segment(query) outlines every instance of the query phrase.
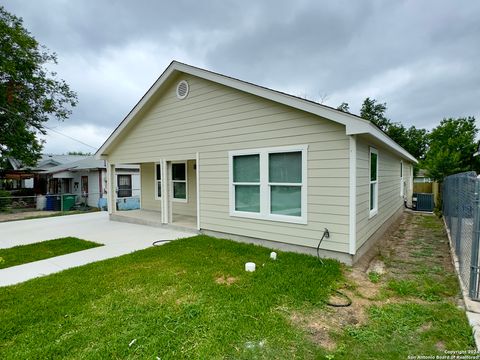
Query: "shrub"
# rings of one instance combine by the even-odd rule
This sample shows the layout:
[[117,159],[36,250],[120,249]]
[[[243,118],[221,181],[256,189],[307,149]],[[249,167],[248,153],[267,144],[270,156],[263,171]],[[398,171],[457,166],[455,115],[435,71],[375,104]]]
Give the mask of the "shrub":
[[7,211],[10,207],[12,202],[11,195],[8,191],[4,190],[0,190],[0,212],[5,211]]

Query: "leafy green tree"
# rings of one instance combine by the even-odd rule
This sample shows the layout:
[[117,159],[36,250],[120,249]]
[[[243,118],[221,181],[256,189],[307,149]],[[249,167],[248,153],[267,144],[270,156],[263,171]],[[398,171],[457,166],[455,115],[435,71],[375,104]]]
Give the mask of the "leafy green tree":
[[340,111],[349,113],[350,112],[349,105],[348,103],[344,102],[336,108],[338,109],[336,110],[340,110]]
[[479,162],[478,158],[473,157],[477,147],[475,139],[478,132],[474,117],[469,117],[455,119],[451,118],[443,119],[439,125],[428,135],[429,147],[423,165],[427,170],[430,177],[437,181],[441,182],[445,176],[465,171],[475,170],[479,171]]
[[22,19],[7,12],[4,8],[0,6],[0,160],[11,155],[26,165],[34,165],[39,157],[44,143],[38,139],[38,135],[46,133],[44,123],[51,118],[62,120],[66,119],[71,113],[71,108],[77,104],[76,94],[71,90],[64,80],[57,79],[56,73],[47,70],[47,64],[57,64],[56,53],[49,53],[45,47],[39,44],[33,36],[24,28]]
[[364,101],[361,108],[360,113],[361,117],[370,121],[377,125],[380,129],[386,132],[388,128],[392,124],[390,120],[386,118],[385,113],[387,108],[386,103],[379,103],[374,99],[367,97]]
[[[424,158],[427,149],[428,143],[427,131],[424,129],[418,129],[414,126],[407,128],[399,122],[393,122],[386,117],[385,113],[387,109],[386,103],[379,103],[374,99],[367,97],[364,101],[361,108],[360,115],[361,117],[374,123],[391,138],[416,158],[420,160]],[[418,169],[418,166],[415,167],[415,173]]]

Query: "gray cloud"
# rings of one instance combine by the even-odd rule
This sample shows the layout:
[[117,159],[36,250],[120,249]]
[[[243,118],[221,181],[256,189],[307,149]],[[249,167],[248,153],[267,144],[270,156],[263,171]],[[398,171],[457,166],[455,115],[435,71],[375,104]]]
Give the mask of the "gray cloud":
[[[96,147],[101,141],[92,129],[97,127],[100,135],[115,127],[172,59],[178,60],[276,89],[316,99],[326,96],[325,103],[334,107],[346,100],[354,112],[358,111],[364,98],[370,96],[388,104],[388,114],[393,120],[430,128],[436,125],[443,117],[473,115],[480,117],[477,103],[480,93],[480,45],[479,1],[453,2],[423,1],[380,2],[372,0],[359,2],[343,1],[320,2],[305,0],[293,2],[266,1],[249,3],[217,0],[208,3],[187,1],[165,2],[139,1],[48,1],[6,0],[6,10],[24,18],[25,25],[37,39],[59,55],[59,64],[55,69],[79,94],[79,105],[70,119],[58,128],[67,131],[83,128]],[[52,142],[59,142],[52,138],[47,139],[47,146],[57,149]]]

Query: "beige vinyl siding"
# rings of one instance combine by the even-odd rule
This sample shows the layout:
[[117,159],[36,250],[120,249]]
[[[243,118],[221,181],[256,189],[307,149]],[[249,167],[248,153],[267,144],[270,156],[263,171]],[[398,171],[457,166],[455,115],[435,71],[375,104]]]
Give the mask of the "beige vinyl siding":
[[[323,242],[323,248],[348,253],[349,175],[349,140],[345,133],[345,127],[336,123],[301,111],[205,80],[186,75],[179,77],[167,88],[154,98],[151,102],[131,124],[125,134],[118,140],[107,158],[112,162],[154,162],[161,158],[171,161],[193,159],[199,151],[200,201],[200,223],[202,229],[289,243],[312,247],[316,247],[325,227],[330,230],[331,238]],[[308,144],[308,225],[242,218],[229,216],[229,187],[228,150],[272,147]],[[174,88],[180,79],[186,79],[190,86],[190,92],[186,100],[177,100]],[[142,171],[142,207],[149,191],[144,191],[144,174]],[[189,203],[195,201],[194,197],[189,195]]]
[[[396,212],[399,208],[403,207],[403,198],[400,194],[400,164],[401,158],[377,143],[370,141],[366,136],[357,136],[357,200],[356,223],[357,237],[356,239],[357,249],[361,247],[376,230]],[[378,152],[378,213],[370,218],[369,201],[370,192],[369,177],[369,150],[370,146],[374,147]],[[410,172],[411,164],[404,159],[404,180]]]
[[173,202],[173,209],[172,207],[173,216],[177,215],[196,216],[196,178],[195,161],[190,159],[187,163],[187,187],[188,193],[187,198],[187,202]]
[[140,165],[141,179],[141,208],[147,210],[161,211],[161,201],[155,199],[155,172],[155,163],[144,163]]

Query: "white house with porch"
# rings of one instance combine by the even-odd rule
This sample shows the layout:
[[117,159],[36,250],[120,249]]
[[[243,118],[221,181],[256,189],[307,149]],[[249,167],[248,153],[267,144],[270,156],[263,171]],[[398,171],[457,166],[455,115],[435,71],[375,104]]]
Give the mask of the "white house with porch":
[[96,157],[107,162],[108,195],[110,204],[116,202],[116,168],[125,164],[140,165],[141,189],[141,210],[122,213],[110,206],[110,219],[164,226],[182,226],[215,236],[256,243],[271,247],[314,254],[324,231],[328,229],[330,236],[321,243],[320,254],[351,264],[370,248],[403,211],[405,203],[412,203],[413,165],[416,159],[373,124],[359,117],[320,104],[216,73],[173,61],[96,153]]

